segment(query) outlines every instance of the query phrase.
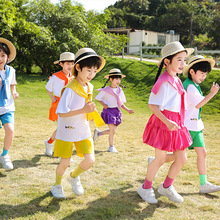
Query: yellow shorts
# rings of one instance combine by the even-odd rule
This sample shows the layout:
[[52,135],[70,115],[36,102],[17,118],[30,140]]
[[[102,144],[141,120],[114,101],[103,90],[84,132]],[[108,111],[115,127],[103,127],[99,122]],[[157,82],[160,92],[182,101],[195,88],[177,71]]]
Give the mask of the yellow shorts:
[[94,145],[92,137],[90,137],[81,141],[75,142],[69,142],[57,139],[56,139],[55,143],[54,152],[54,157],[70,158],[73,153],[73,144],[74,144],[76,148],[76,152],[79,157],[84,157],[84,154],[93,154],[94,152]]

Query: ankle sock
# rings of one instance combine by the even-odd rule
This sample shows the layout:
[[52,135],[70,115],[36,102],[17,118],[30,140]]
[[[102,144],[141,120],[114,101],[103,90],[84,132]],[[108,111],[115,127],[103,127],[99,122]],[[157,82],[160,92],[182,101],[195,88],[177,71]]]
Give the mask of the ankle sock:
[[64,176],[59,176],[56,172],[56,180],[54,184],[54,186],[59,185],[61,185],[61,181],[63,177]]
[[102,132],[98,132],[98,137],[102,135]]
[[81,169],[79,165],[74,171],[70,173],[70,176],[74,178],[78,176],[84,172],[86,171],[82,169]]
[[152,181],[148,181],[145,177],[145,181],[143,185],[143,189],[148,189],[152,188]]
[[205,174],[203,175],[199,175],[200,180],[200,184],[203,185],[206,183],[207,179],[207,175]]
[[50,138],[48,141],[49,144],[51,144],[55,141],[54,140]]
[[8,150],[5,150],[3,147],[3,151],[1,155],[2,156],[4,156],[8,154]]
[[174,180],[175,179],[172,179],[167,176],[163,184],[164,189],[165,188],[168,188],[173,184]]

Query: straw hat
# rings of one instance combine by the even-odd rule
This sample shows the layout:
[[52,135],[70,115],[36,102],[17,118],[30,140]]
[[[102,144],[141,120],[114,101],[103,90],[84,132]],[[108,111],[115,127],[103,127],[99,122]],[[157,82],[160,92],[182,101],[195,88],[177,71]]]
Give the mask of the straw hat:
[[167,56],[173,55],[180,52],[185,51],[187,51],[187,56],[191,55],[194,51],[194,49],[192,48],[184,48],[180,42],[177,41],[173,42],[167,44],[163,47],[161,51],[162,57],[158,64],[159,67],[164,58],[169,57]]
[[101,64],[98,70],[97,69],[97,73],[102,70],[105,65],[105,59],[102,57],[96,54],[96,53],[93,49],[89,48],[83,48],[81,49],[76,53],[75,57],[75,61],[74,66],[71,71],[74,76],[75,76],[75,65],[79,62],[87,58],[92,57],[96,57],[100,58],[101,62]]
[[110,76],[117,75],[121,76],[121,78],[127,77],[124,75],[123,76],[120,70],[120,69],[115,68],[110,70],[108,75],[107,75],[104,77],[108,79]]
[[215,60],[208,58],[206,58],[201,55],[197,55],[195,56],[194,56],[189,60],[188,65],[184,68],[183,73],[184,76],[187,76],[188,73],[190,68],[195,64],[199,62],[203,62],[206,61],[210,63],[211,67],[212,68],[213,68],[215,64]]
[[60,59],[59,60],[54,62],[54,64],[59,64],[59,62],[64,61],[74,61],[75,57],[73,53],[69,52],[65,52],[60,54]]
[[13,61],[15,59],[16,55],[16,49],[12,43],[8,40],[4,38],[1,38],[0,36],[0,43],[3,43],[7,45],[9,49],[10,53],[8,60],[7,64],[8,63],[9,63]]

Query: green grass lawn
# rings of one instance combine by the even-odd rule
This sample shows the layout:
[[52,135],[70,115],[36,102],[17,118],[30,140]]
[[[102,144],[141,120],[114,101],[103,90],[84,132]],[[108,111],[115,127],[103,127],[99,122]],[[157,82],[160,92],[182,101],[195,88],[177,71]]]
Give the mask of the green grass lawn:
[[[47,77],[36,75],[24,76],[17,74],[18,83],[17,88],[20,96],[16,101],[15,124],[15,135],[13,145],[10,150],[10,155],[14,165],[14,170],[8,171],[0,168],[0,219],[46,219],[50,220],[57,219],[95,219],[205,219],[218,219],[220,212],[220,192],[204,195],[198,194],[199,179],[196,164],[196,155],[194,151],[187,151],[188,160],[174,182],[175,189],[184,197],[184,203],[176,204],[156,192],[159,203],[155,205],[149,205],[140,198],[136,191],[145,178],[147,167],[147,158],[154,155],[153,148],[142,143],[142,135],[150,114],[147,104],[149,94],[157,67],[153,64],[130,60],[124,60],[117,58],[108,58],[106,67],[92,82],[95,89],[100,88],[105,82],[104,76],[112,68],[120,68],[127,77],[123,79],[122,84],[128,86],[124,90],[127,100],[126,106],[135,110],[135,114],[130,115],[123,110],[123,122],[118,128],[115,140],[115,145],[119,153],[113,154],[107,152],[108,144],[108,136],[101,136],[95,144],[96,161],[93,167],[81,175],[81,181],[85,190],[85,195],[77,198],[72,192],[71,187],[65,177],[73,169],[78,165],[81,159],[74,154],[72,158],[74,161],[67,170],[62,182],[67,200],[55,200],[51,195],[50,190],[55,178],[55,172],[58,162],[58,158],[52,158],[45,156],[44,140],[48,139],[56,127],[56,123],[49,121],[48,116],[50,101],[45,89]],[[220,171],[219,167],[220,151],[220,139],[219,94],[211,101],[208,107],[204,107],[202,114],[205,126],[204,132],[207,151],[207,159],[208,181],[220,185]],[[170,164],[164,164],[158,172],[158,176],[152,184],[155,190],[166,177]],[[219,71],[213,72],[203,86],[206,94],[212,81],[219,82]],[[0,143],[3,143],[4,131],[0,129]],[[96,101],[97,108],[101,113],[101,106]],[[94,130],[94,123],[91,123],[91,129]],[[94,90],[94,96],[98,92]],[[108,126],[102,126],[102,130]]]

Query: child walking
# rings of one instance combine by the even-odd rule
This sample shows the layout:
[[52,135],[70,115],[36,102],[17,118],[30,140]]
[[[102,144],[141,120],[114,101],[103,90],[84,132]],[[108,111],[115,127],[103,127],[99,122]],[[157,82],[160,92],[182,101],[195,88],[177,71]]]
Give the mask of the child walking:
[[[109,128],[108,130],[100,131],[97,127],[94,131],[94,133],[93,140],[96,141],[100,135],[109,135],[109,145],[108,152],[118,153],[114,145],[114,136],[116,132],[117,127],[121,122],[122,114],[120,109],[122,108],[128,112],[130,114],[134,113],[134,110],[130,109],[128,109],[125,105],[126,99],[123,91],[120,86],[121,81],[122,80],[120,79],[125,77],[125,75],[122,75],[120,70],[115,68],[110,70],[109,74],[104,77],[108,79],[102,89],[97,89],[101,92],[96,96],[96,98],[103,107],[103,112],[102,110],[101,116],[106,124],[107,124]],[[111,84],[112,85],[105,87],[109,80]]]
[[56,170],[56,179],[51,189],[52,195],[57,198],[65,198],[65,196],[61,182],[64,173],[70,163],[70,158],[73,152],[73,144],[75,145],[77,154],[80,157],[84,157],[78,167],[68,175],[68,180],[72,187],[73,192],[78,196],[83,195],[84,191],[83,187],[81,184],[79,175],[89,169],[95,163],[94,146],[89,124],[89,120],[94,119],[96,126],[101,126],[105,124],[96,110],[95,105],[92,101],[92,96],[93,86],[90,82],[95,76],[105,65],[105,59],[97,55],[93,49],[89,48],[82,48],[76,53],[74,66],[72,70],[72,73],[75,77],[63,90],[61,94],[61,98],[57,108],[58,122],[54,152],[54,156],[61,157],[61,160]]
[[[53,74],[52,75],[49,79],[48,83],[46,85],[46,89],[48,94],[51,99],[52,102],[51,107],[49,113],[49,119],[53,121],[57,121],[58,119],[58,115],[56,114],[56,110],[60,99],[61,93],[61,91],[65,85],[67,85],[68,82],[73,79],[73,77],[71,73],[71,71],[74,65],[74,54],[70,52],[65,52],[60,54],[60,58],[59,60],[54,62],[54,64],[59,64],[62,68],[62,70]],[[51,156],[53,155],[53,147],[54,149],[53,143],[55,139],[56,134],[56,130],[55,130],[50,138],[50,139],[45,141],[46,155]]]
[[188,77],[184,82],[183,85],[187,95],[187,108],[185,120],[185,125],[189,131],[193,141],[193,144],[189,148],[190,150],[194,149],[197,154],[197,167],[199,174],[200,183],[199,188],[199,193],[210,193],[215,192],[220,190],[220,186],[214,185],[207,181],[206,156],[207,153],[205,147],[203,132],[204,126],[202,121],[200,117],[201,108],[219,91],[219,86],[217,83],[213,83],[209,94],[205,97],[204,97],[199,84],[203,82],[207,76],[207,75],[215,65],[215,60],[206,58],[200,55],[192,57],[189,61],[189,65],[184,69],[183,74]]
[[16,55],[16,50],[14,46],[11,42],[4,38],[0,38],[0,122],[1,120],[0,129],[1,127],[1,123],[4,127],[5,135],[2,154],[0,156],[0,162],[4,169],[13,169],[13,165],[9,156],[8,152],[12,144],[14,133],[14,112],[15,110],[14,99],[18,98],[19,94],[16,90],[16,84],[17,84],[16,80],[15,69],[7,64],[11,62],[15,59]]
[[[188,131],[184,125],[185,107],[185,92],[181,82],[177,75],[181,73],[185,67],[186,57],[190,55],[194,50],[190,48],[186,49],[182,46],[180,42],[173,42],[166,45],[162,48],[162,58],[159,63],[159,67],[155,82],[150,95],[148,104],[153,114],[150,118],[146,126],[143,136],[143,142],[155,148],[155,159],[149,164],[144,184],[139,187],[137,191],[141,198],[149,203],[157,203],[158,201],[155,197],[154,191],[152,187],[152,183],[159,168],[166,162],[167,152],[173,152],[175,160],[170,167],[168,173],[164,182],[160,184],[158,191],[160,194],[165,196],[174,202],[179,203],[183,202],[182,196],[177,193],[172,184],[173,184],[174,180],[182,168],[182,167],[187,160],[186,153],[186,148],[192,144],[192,140]],[[167,68],[159,78],[159,76],[163,67]]]

